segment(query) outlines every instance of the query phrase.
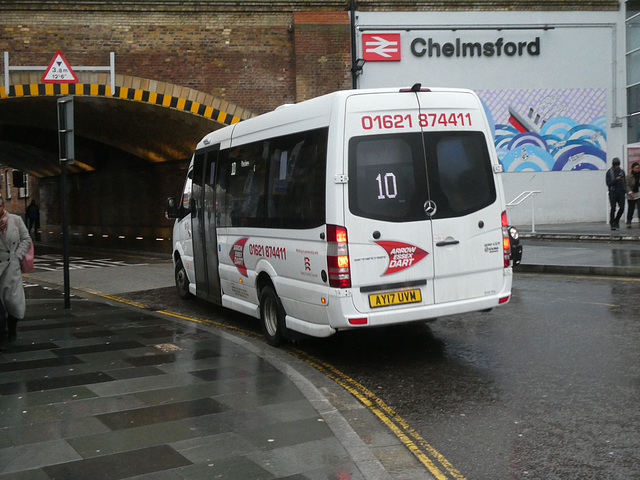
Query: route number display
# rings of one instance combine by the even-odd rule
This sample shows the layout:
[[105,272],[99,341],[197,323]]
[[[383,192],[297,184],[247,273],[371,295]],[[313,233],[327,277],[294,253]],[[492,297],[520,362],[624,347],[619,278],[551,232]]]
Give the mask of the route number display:
[[383,178],[382,174],[379,174],[376,178],[378,185],[379,192],[378,199],[392,199],[396,198],[398,193],[397,188],[396,176],[392,173],[385,173]]

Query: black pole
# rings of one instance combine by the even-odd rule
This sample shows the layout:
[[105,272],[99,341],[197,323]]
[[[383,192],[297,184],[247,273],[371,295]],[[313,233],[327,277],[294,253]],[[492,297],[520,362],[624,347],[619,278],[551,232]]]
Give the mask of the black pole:
[[70,309],[70,289],[69,266],[68,236],[67,201],[67,160],[60,160],[61,172],[61,192],[62,224],[63,248],[63,262],[64,284],[64,309]]
[[74,141],[73,96],[60,97],[57,102],[58,120],[59,153],[60,167],[60,194],[62,213],[63,257],[64,293],[64,309],[70,309],[70,290],[69,267],[67,203],[67,166],[74,163],[75,156]]
[[350,0],[350,15],[351,55],[351,70],[352,88],[355,89],[357,88],[357,74],[355,70],[356,60],[356,44],[355,21],[355,0]]

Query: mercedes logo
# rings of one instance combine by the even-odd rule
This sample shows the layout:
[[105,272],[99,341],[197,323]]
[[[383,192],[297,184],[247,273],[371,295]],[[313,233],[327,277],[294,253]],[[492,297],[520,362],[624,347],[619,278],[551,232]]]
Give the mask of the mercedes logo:
[[427,216],[431,217],[431,216],[435,215],[435,214],[437,210],[437,206],[435,202],[431,200],[427,200],[424,204],[423,208]]

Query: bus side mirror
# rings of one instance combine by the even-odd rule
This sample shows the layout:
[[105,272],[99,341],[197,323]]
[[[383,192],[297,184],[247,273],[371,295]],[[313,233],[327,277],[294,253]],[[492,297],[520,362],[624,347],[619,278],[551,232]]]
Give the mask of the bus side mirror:
[[177,210],[176,201],[175,197],[169,197],[167,200],[166,204],[165,217],[170,220],[176,219],[177,217]]

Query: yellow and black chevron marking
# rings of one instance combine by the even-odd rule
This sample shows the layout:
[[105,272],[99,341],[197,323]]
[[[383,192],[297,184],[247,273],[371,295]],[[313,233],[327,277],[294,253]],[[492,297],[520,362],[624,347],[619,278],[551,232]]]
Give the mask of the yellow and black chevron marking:
[[144,90],[117,86],[112,94],[110,85],[98,84],[68,83],[11,85],[7,93],[5,87],[0,87],[0,99],[15,97],[74,95],[99,96],[137,101],[187,112],[217,121],[223,124],[230,125],[239,122],[241,118],[215,108],[191,100]]

